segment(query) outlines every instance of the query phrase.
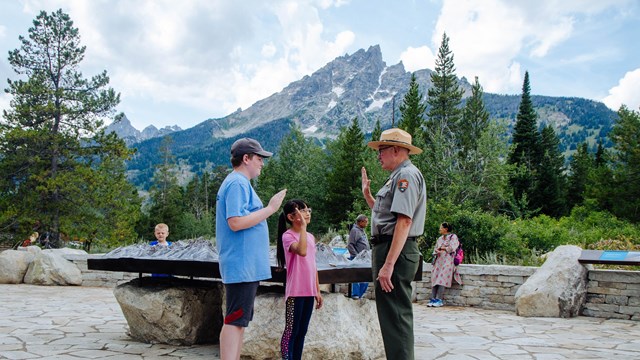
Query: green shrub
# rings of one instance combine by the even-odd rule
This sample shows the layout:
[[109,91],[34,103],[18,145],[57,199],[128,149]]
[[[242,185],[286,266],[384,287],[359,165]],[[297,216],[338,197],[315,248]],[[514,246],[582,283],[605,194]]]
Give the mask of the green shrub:
[[495,216],[478,210],[474,211],[465,209],[458,205],[447,204],[443,203],[437,204],[429,203],[424,235],[420,240],[419,245],[425,259],[429,259],[439,234],[438,230],[441,222],[449,222],[453,227],[453,232],[458,235],[466,253],[485,253],[494,252],[516,256],[522,252],[522,244],[517,238],[504,236],[510,226],[508,217],[502,216]]
[[575,244],[579,243],[577,239],[569,237],[569,232],[567,228],[560,226],[557,220],[545,215],[541,215],[534,218],[523,220],[519,220],[515,221],[512,230],[517,238],[521,239],[522,245],[528,249],[538,249],[544,252],[552,251],[557,245],[570,244]]
[[602,240],[613,239],[620,236],[624,236],[631,244],[640,244],[640,226],[618,219],[613,215],[605,211],[595,211],[583,206],[574,207],[569,217],[564,217],[559,220],[559,225],[567,229],[573,238],[571,244],[577,244],[585,248],[592,244]]
[[451,221],[454,227],[454,231],[458,236],[463,244],[465,251],[476,251],[480,253],[496,252],[503,252],[505,244],[502,237],[505,231],[505,227],[508,226],[508,218],[501,216],[494,216],[485,212],[477,211],[462,210],[453,215]]

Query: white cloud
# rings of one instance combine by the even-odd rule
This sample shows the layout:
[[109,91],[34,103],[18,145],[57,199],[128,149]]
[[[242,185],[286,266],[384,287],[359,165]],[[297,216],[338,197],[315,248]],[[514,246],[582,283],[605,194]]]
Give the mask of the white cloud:
[[609,95],[602,100],[608,107],[616,111],[620,108],[621,105],[625,105],[632,110],[638,110],[640,107],[640,68],[626,73],[622,79],[620,79],[618,85],[609,90]]
[[273,43],[271,41],[270,43],[263,45],[261,53],[263,57],[267,58],[271,58],[276,54],[277,50],[277,49]]
[[526,21],[518,10],[498,0],[475,2],[468,0],[461,1],[445,1],[432,39],[436,48],[440,47],[443,31],[450,38],[449,47],[453,53],[458,75],[473,79],[476,75],[486,92],[517,92],[518,86],[521,81],[513,82],[513,77],[510,68],[514,60],[523,48],[526,31]]
[[348,47],[353,43],[355,36],[352,32],[347,31],[339,32],[331,42],[324,39],[324,30],[316,9],[312,6],[294,1],[276,3],[270,9],[278,20],[279,45],[283,49],[277,53],[281,56],[266,60],[236,66],[233,70],[232,92],[234,101],[227,101],[224,108],[229,112],[235,111],[239,107],[245,109],[257,101],[279,91],[291,82],[311,73],[345,52]]
[[[415,0],[409,0],[372,7],[368,2],[343,0],[246,0],[233,2],[226,0],[135,0],[88,1],[84,0],[24,0],[18,5],[32,20],[41,9],[51,12],[59,8],[68,13],[80,31],[82,44],[87,46],[86,58],[81,65],[84,76],[92,76],[106,69],[111,79],[111,86],[121,94],[122,103],[117,109],[139,114],[129,117],[135,126],[152,123],[159,127],[181,121],[181,127],[191,126],[207,117],[222,117],[241,107],[246,108],[348,52],[380,43],[382,49],[394,48],[385,58],[400,59],[408,71],[434,67],[434,53],[439,47],[443,31],[449,35],[458,75],[472,80],[477,75],[485,91],[499,93],[520,93],[524,71],[537,72],[547,71],[544,83],[559,92],[565,91],[550,78],[569,65],[591,75],[605,60],[622,58],[623,52],[614,41],[600,41],[598,46],[580,47],[578,54],[570,48],[573,40],[589,38],[590,33],[610,23],[601,18],[625,16],[623,6],[630,4],[629,19],[637,14],[634,0],[549,0],[527,1],[490,0],[438,0],[417,6]],[[425,8],[432,12],[421,27],[398,27],[398,19],[408,19],[415,14],[424,14]],[[379,16],[358,19],[367,9],[378,11]],[[406,16],[397,10],[419,9]],[[13,27],[8,25],[5,36],[13,37]],[[603,97],[607,89],[599,88],[597,97]],[[587,88],[586,81],[575,87]],[[441,4],[439,18],[434,18]],[[27,26],[19,32],[26,34]]]
[[[537,57],[544,57],[552,47],[554,47],[570,37],[573,29],[573,19],[570,17],[560,17],[555,24],[546,28],[544,32],[538,35],[535,40],[537,44],[531,52],[531,55]],[[536,28],[536,33],[542,29]]]
[[434,54],[429,47],[425,46],[416,48],[410,47],[400,54],[400,59],[403,63],[406,71],[413,72],[417,70],[428,68],[433,70],[435,62],[435,58]]
[[522,57],[545,58],[553,50],[572,37],[574,30],[575,16],[595,14],[615,5],[597,0],[582,1],[574,0],[559,1],[553,0],[541,0],[533,2],[498,0],[475,1],[471,0],[445,0],[432,39],[435,49],[440,46],[443,32],[446,32],[450,40],[449,46],[453,53],[458,75],[471,79],[477,75],[486,92],[515,93],[520,91],[522,80],[520,65],[513,67]]
[[[82,42],[88,48],[82,65],[85,76],[90,76],[106,69],[111,78],[111,86],[121,94],[121,108],[133,108],[136,102],[150,101],[157,104],[178,104],[206,111],[214,117],[226,115],[240,107],[246,108],[257,101],[279,91],[291,82],[309,74],[345,52],[353,44],[355,35],[350,31],[337,32],[329,40],[318,15],[318,8],[341,7],[349,2],[342,0],[312,0],[304,1],[282,0],[267,2],[252,0],[233,2],[222,0],[195,0],[179,2],[171,0],[129,0],[99,1],[69,0],[26,0],[23,10],[35,14],[41,9],[51,12],[59,8],[68,13],[80,31]],[[137,119],[131,118],[132,122],[153,120],[159,127],[158,119]],[[204,119],[190,119],[194,122]]]
[[277,54],[281,55],[269,60],[240,65],[233,68],[232,97],[225,104],[225,109],[229,112],[235,111],[239,107],[245,109],[257,101],[279,91],[290,83],[310,74],[343,53],[353,43],[355,35],[348,31],[339,32],[332,41],[325,40],[323,26],[314,7],[298,2],[290,1],[275,4],[270,9],[278,19],[278,38],[282,51]]
[[350,3],[350,0],[318,0],[318,5],[319,3],[320,8],[325,9],[331,7],[335,7],[337,8]]

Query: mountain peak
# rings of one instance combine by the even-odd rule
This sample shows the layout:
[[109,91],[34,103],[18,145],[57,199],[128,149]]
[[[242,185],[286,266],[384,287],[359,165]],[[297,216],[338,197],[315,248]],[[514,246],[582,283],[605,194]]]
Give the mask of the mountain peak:
[[[235,112],[221,119],[211,120],[217,122],[221,130],[217,137],[231,137],[278,119],[290,118],[311,136],[323,137],[337,134],[341,126],[347,125],[355,117],[366,119],[372,117],[391,117],[391,101],[394,95],[404,91],[411,74],[406,72],[402,64],[392,69],[393,76],[384,75],[389,69],[383,60],[380,45],[372,45],[367,50],[361,49],[352,54],[338,57],[310,75],[289,84],[280,92],[257,102],[247,109]],[[338,121],[327,124],[325,120],[338,117]],[[365,129],[373,128],[372,124],[366,124]]]
[[124,114],[117,120],[116,120],[105,128],[105,132],[108,133],[114,132],[129,145],[148,139],[166,135],[178,131],[183,131],[178,125],[166,126],[159,130],[153,125],[150,125],[144,128],[142,132],[136,129],[131,123],[127,116]]

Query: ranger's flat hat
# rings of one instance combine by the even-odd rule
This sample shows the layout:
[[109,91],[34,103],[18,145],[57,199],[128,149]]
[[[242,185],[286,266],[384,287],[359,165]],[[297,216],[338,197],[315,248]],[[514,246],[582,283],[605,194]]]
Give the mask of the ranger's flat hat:
[[231,149],[231,153],[232,157],[236,158],[244,155],[245,154],[256,154],[264,158],[272,157],[273,153],[266,151],[262,148],[260,144],[257,140],[250,138],[242,138],[237,140],[232,144]]
[[422,149],[412,145],[412,136],[407,132],[401,129],[397,128],[392,128],[382,132],[379,141],[372,141],[367,144],[371,149],[378,150],[382,146],[396,146],[405,148],[409,150],[409,154],[413,155],[422,153]]

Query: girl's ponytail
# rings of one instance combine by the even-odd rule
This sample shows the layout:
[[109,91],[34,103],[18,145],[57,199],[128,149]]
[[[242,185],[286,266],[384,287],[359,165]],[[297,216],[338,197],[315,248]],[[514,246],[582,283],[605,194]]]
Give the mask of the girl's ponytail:
[[278,228],[277,245],[276,250],[277,264],[279,269],[284,269],[285,263],[285,257],[283,243],[283,236],[284,232],[286,232],[287,228],[287,221],[286,216],[284,210],[282,211],[279,217],[278,224]]

